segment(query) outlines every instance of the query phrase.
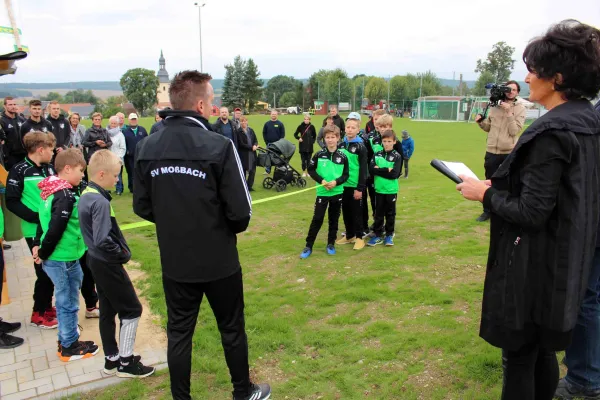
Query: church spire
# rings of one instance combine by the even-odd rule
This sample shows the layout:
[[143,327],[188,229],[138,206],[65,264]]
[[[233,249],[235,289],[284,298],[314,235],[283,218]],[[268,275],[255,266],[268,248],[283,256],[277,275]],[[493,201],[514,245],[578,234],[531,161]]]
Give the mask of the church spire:
[[159,70],[157,74],[160,83],[170,82],[169,77],[167,70],[166,72],[165,64],[165,60],[162,49],[161,50],[161,54],[159,60]]

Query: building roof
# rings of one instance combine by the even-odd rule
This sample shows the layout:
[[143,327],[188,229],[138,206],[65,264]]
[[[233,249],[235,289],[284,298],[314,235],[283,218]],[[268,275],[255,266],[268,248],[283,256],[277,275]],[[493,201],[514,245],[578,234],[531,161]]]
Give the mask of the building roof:
[[80,106],[82,107],[87,106],[92,106],[92,104],[90,103],[73,103],[69,104],[60,104],[61,109],[67,113],[70,113],[73,106]]
[[157,76],[159,79],[159,83],[170,83],[169,75],[165,67],[165,58],[164,58],[162,50],[161,51],[161,55],[159,59],[159,70],[157,74]]
[[77,113],[81,115],[81,117],[90,117],[90,116],[94,111],[95,106],[90,104],[91,105],[74,105],[70,108],[70,112],[73,113]]

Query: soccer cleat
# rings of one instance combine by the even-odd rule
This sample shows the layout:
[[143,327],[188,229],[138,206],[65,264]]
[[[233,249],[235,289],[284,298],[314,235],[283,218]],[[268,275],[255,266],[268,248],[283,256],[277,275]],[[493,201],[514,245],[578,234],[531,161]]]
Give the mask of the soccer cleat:
[[[103,372],[108,375],[113,375],[117,373],[118,368],[120,365],[120,359],[115,360],[117,361],[112,361],[106,358],[105,359],[105,364]],[[138,355],[133,357],[134,363],[139,363],[142,357]]]
[[394,246],[393,237],[393,235],[390,235],[385,237],[384,242],[385,246]]
[[37,312],[33,312],[31,318],[30,322],[32,326],[36,326],[42,329],[56,329],[58,326],[58,321],[55,319],[51,319]]
[[66,347],[59,345],[61,350],[59,358],[62,362],[67,362],[90,358],[97,354],[99,350],[98,345],[88,345],[89,342],[85,342],[75,341],[70,347]]
[[18,347],[24,343],[24,339],[7,334],[3,332],[0,332],[0,349],[10,349]]
[[350,244],[354,244],[356,241],[356,237],[348,238],[344,236],[336,241],[335,243],[339,245]]
[[335,255],[336,253],[336,251],[334,245],[329,244],[326,248],[327,254],[331,255]]
[[365,241],[362,239],[356,239],[354,245],[353,249],[356,250],[360,250],[364,248],[365,246]]
[[309,257],[312,253],[312,249],[308,247],[305,247],[301,253],[300,256],[301,259],[305,259]]
[[244,396],[233,396],[233,400],[266,400],[270,399],[271,391],[271,387],[267,384],[252,384],[252,391],[248,395]]
[[51,319],[57,319],[57,312],[56,307],[52,307],[46,310],[44,315],[48,318]]
[[367,245],[372,247],[383,243],[383,241],[381,237],[376,237],[378,236],[371,238],[367,244]]
[[21,323],[10,323],[3,321],[1,317],[0,320],[0,334],[4,333],[5,334],[9,334],[14,332],[20,329],[21,327]]
[[144,366],[141,362],[132,357],[132,361],[127,365],[120,364],[117,368],[116,376],[123,378],[143,378],[147,377],[151,375],[155,372],[155,368],[153,367]]
[[99,318],[100,316],[99,308],[95,307],[93,308],[86,308],[85,315],[85,317],[86,319]]

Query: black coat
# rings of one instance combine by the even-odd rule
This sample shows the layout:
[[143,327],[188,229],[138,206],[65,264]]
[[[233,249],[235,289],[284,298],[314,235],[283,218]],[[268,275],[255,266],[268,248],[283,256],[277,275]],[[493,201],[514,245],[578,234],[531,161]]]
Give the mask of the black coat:
[[248,142],[248,138],[241,128],[239,131],[240,136],[238,141],[239,145],[239,153],[241,161],[245,171],[251,170],[253,165],[256,161],[256,152],[252,150],[253,146],[258,144],[257,136],[256,135],[252,128],[248,127],[248,129],[250,136],[250,142]]
[[165,277],[180,282],[211,282],[231,276],[241,269],[236,246],[236,234],[245,231],[251,218],[251,203],[245,180],[244,173],[231,141],[221,135],[211,132],[208,121],[193,111],[162,110],[159,115],[166,117],[164,128],[140,142],[136,152],[134,183],[135,188],[133,204],[134,212],[141,217],[155,223],[163,273]]
[[309,153],[313,154],[313,146],[316,141],[316,130],[313,124],[306,125],[304,122],[299,125],[294,134],[294,137],[298,140],[302,137],[303,141],[299,143],[299,152]]
[[483,297],[480,336],[493,345],[507,350],[516,350],[526,344],[534,342],[549,350],[563,350],[568,346],[585,290],[595,248],[599,218],[600,142],[600,116],[588,101],[578,100],[565,103],[553,109],[533,123],[520,137],[513,151],[492,177],[492,187],[485,194],[483,204],[492,211],[490,245]]
[[[235,149],[239,151],[239,144],[240,134],[239,129],[237,129],[235,123],[234,125],[233,120],[230,119],[228,123],[230,124],[232,131],[232,135],[233,139],[232,140],[234,144]],[[225,125],[220,118],[212,125],[212,127],[213,131],[222,135],[224,135],[223,132],[223,126]]]
[[50,116],[48,116],[47,120],[53,127],[52,131],[56,139],[56,147],[69,148],[71,129],[70,124],[68,120],[61,114],[56,120]]

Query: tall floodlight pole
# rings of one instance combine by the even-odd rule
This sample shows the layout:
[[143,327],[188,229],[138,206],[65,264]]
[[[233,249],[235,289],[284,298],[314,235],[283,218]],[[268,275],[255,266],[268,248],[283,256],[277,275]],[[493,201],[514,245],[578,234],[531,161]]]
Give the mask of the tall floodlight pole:
[[200,72],[203,72],[203,68],[202,49],[202,39],[201,18],[201,10],[205,5],[205,3],[200,4],[198,3],[194,3],[195,6],[198,7],[199,15],[199,40],[200,60]]

